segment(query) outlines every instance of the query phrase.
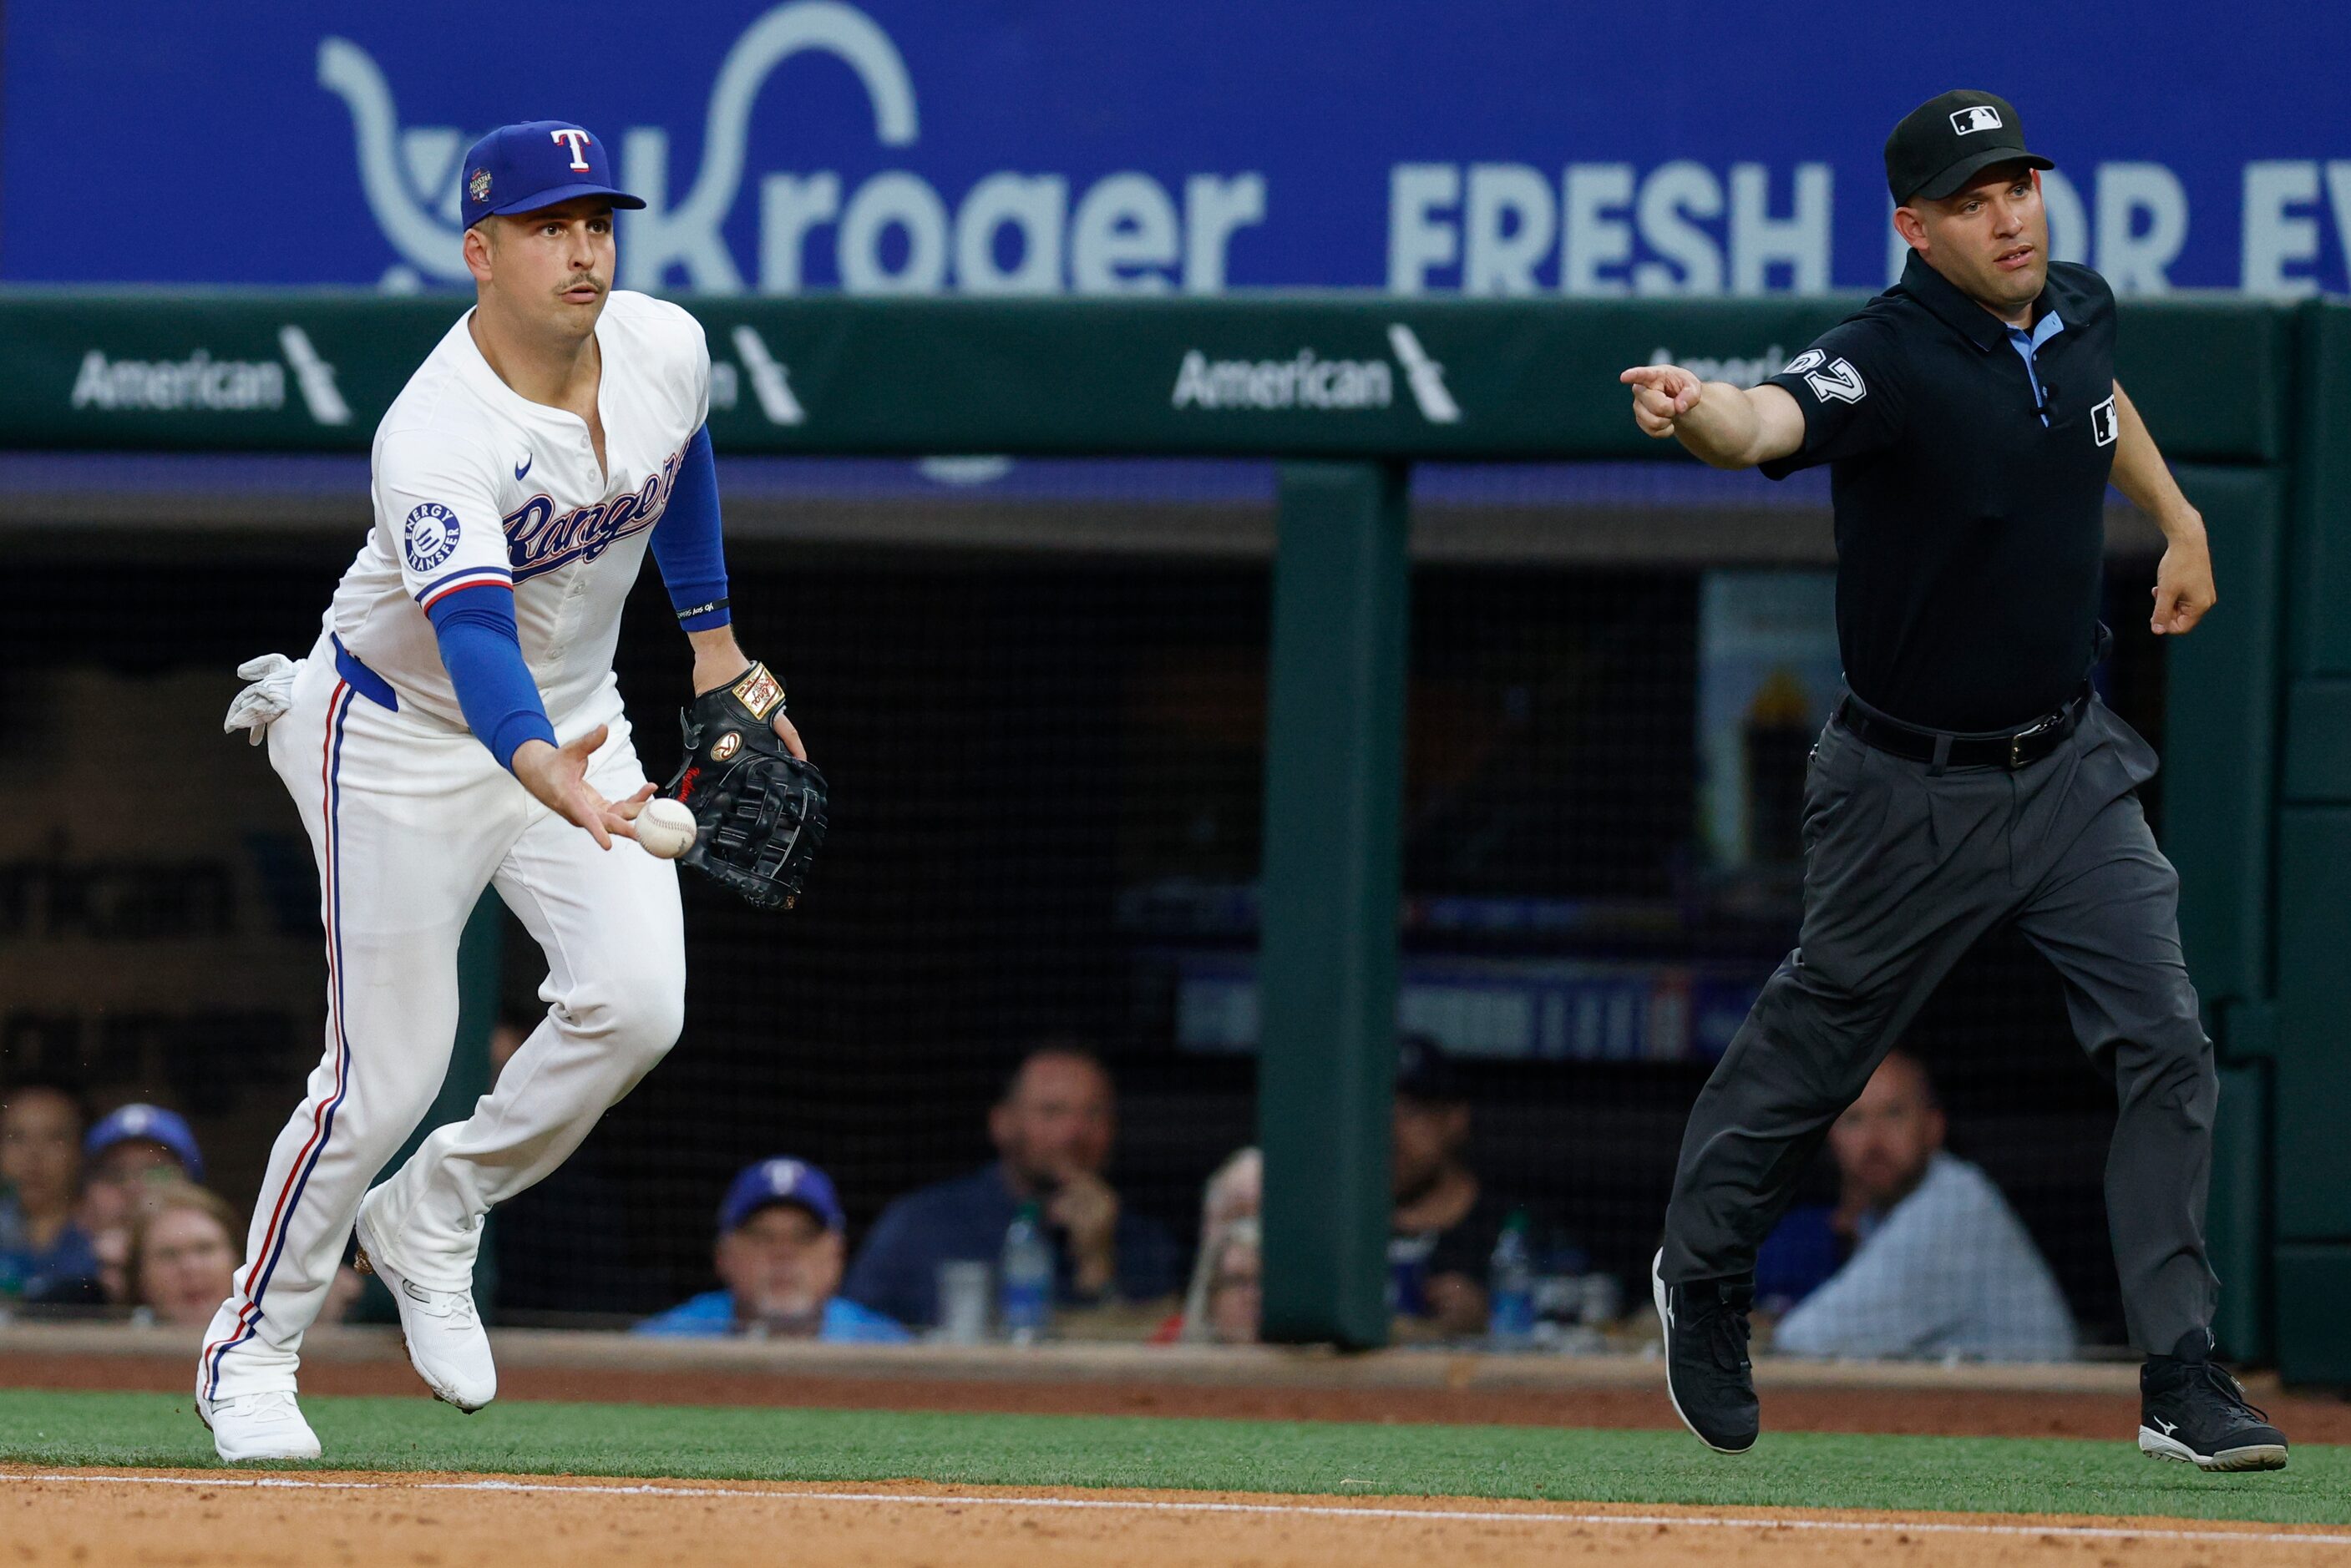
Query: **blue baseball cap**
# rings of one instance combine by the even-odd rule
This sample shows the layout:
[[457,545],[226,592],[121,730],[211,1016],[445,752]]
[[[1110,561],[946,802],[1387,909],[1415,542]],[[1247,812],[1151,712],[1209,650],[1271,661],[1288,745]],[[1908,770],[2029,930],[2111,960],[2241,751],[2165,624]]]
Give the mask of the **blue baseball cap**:
[[581,127],[565,120],[541,120],[506,125],[488,133],[471,147],[463,164],[463,211],[467,228],[487,216],[535,211],[579,197],[601,195],[617,209],[643,209],[644,201],[619,191],[612,182],[609,156],[601,141]]
[[148,1141],[162,1145],[176,1156],[190,1180],[202,1182],[204,1166],[197,1141],[187,1121],[175,1112],[150,1104],[130,1104],[114,1110],[91,1128],[85,1138],[84,1156],[93,1160],[116,1145],[132,1141]]
[[747,1168],[734,1179],[719,1209],[718,1228],[721,1235],[738,1229],[760,1210],[776,1203],[791,1203],[806,1209],[832,1231],[845,1230],[845,1217],[831,1180],[822,1170],[802,1160],[775,1157]]

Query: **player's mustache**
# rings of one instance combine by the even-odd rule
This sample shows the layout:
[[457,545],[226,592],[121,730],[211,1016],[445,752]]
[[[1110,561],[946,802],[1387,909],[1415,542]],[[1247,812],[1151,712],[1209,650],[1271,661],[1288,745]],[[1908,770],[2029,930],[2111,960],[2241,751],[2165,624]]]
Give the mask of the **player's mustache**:
[[590,286],[600,295],[609,292],[609,280],[602,276],[592,273],[580,273],[571,275],[557,291],[559,296],[584,284]]

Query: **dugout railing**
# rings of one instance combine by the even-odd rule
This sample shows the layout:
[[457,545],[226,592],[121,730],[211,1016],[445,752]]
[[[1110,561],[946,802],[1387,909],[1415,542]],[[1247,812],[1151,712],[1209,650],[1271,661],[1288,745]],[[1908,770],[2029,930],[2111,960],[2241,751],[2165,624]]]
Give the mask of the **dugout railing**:
[[[1692,302],[1469,301],[1325,295],[1124,301],[694,297],[715,356],[713,435],[724,453],[1270,456],[1280,465],[1264,798],[1259,1126],[1267,1161],[1265,1336],[1363,1347],[1383,1343],[1408,568],[1408,466],[1417,461],[1687,460],[1633,431],[1616,371],[1656,358],[1750,368],[1806,341],[1852,303],[1825,297]],[[2119,372],[2209,522],[2223,600],[2208,625],[2169,652],[2165,843],[2184,877],[2183,933],[2225,1066],[2212,1222],[2228,1348],[2304,1381],[2351,1382],[2351,1345],[2329,1309],[2351,1286],[2351,1083],[2335,1048],[2351,992],[2351,306],[2210,299],[2126,304]],[[451,296],[16,291],[0,296],[0,450],[361,452],[382,410],[463,306]],[[445,1110],[463,1106],[479,1075],[494,980],[475,974]]]

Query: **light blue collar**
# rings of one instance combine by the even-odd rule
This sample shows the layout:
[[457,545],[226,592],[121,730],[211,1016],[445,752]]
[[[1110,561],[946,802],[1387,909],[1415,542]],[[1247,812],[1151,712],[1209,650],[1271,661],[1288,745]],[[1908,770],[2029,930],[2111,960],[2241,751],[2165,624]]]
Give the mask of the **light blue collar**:
[[2005,327],[2011,344],[2031,361],[2032,352],[2064,329],[2064,324],[2056,311],[2052,309],[2036,321],[2029,333],[2024,329],[2012,327]]
[[2056,311],[2053,308],[2036,321],[2030,331],[2011,326],[2005,327],[2008,341],[2023,360],[2033,392],[2035,404],[2044,427],[2050,423],[2043,389],[2038,377],[2035,351],[2064,329],[2064,323]]

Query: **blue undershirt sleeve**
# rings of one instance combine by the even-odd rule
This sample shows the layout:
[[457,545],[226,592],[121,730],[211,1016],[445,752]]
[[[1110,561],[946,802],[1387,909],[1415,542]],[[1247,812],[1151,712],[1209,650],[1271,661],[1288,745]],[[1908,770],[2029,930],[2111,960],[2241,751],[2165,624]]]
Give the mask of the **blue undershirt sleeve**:
[[526,740],[538,739],[555,744],[555,733],[540,696],[520,652],[512,587],[496,583],[460,588],[440,597],[425,610],[434,628],[440,651],[468,726],[504,767],[511,769],[513,754]]
[[728,591],[713,448],[705,425],[698,429],[687,445],[664,513],[655,526],[650,546],[682,628],[691,632],[729,625]]

